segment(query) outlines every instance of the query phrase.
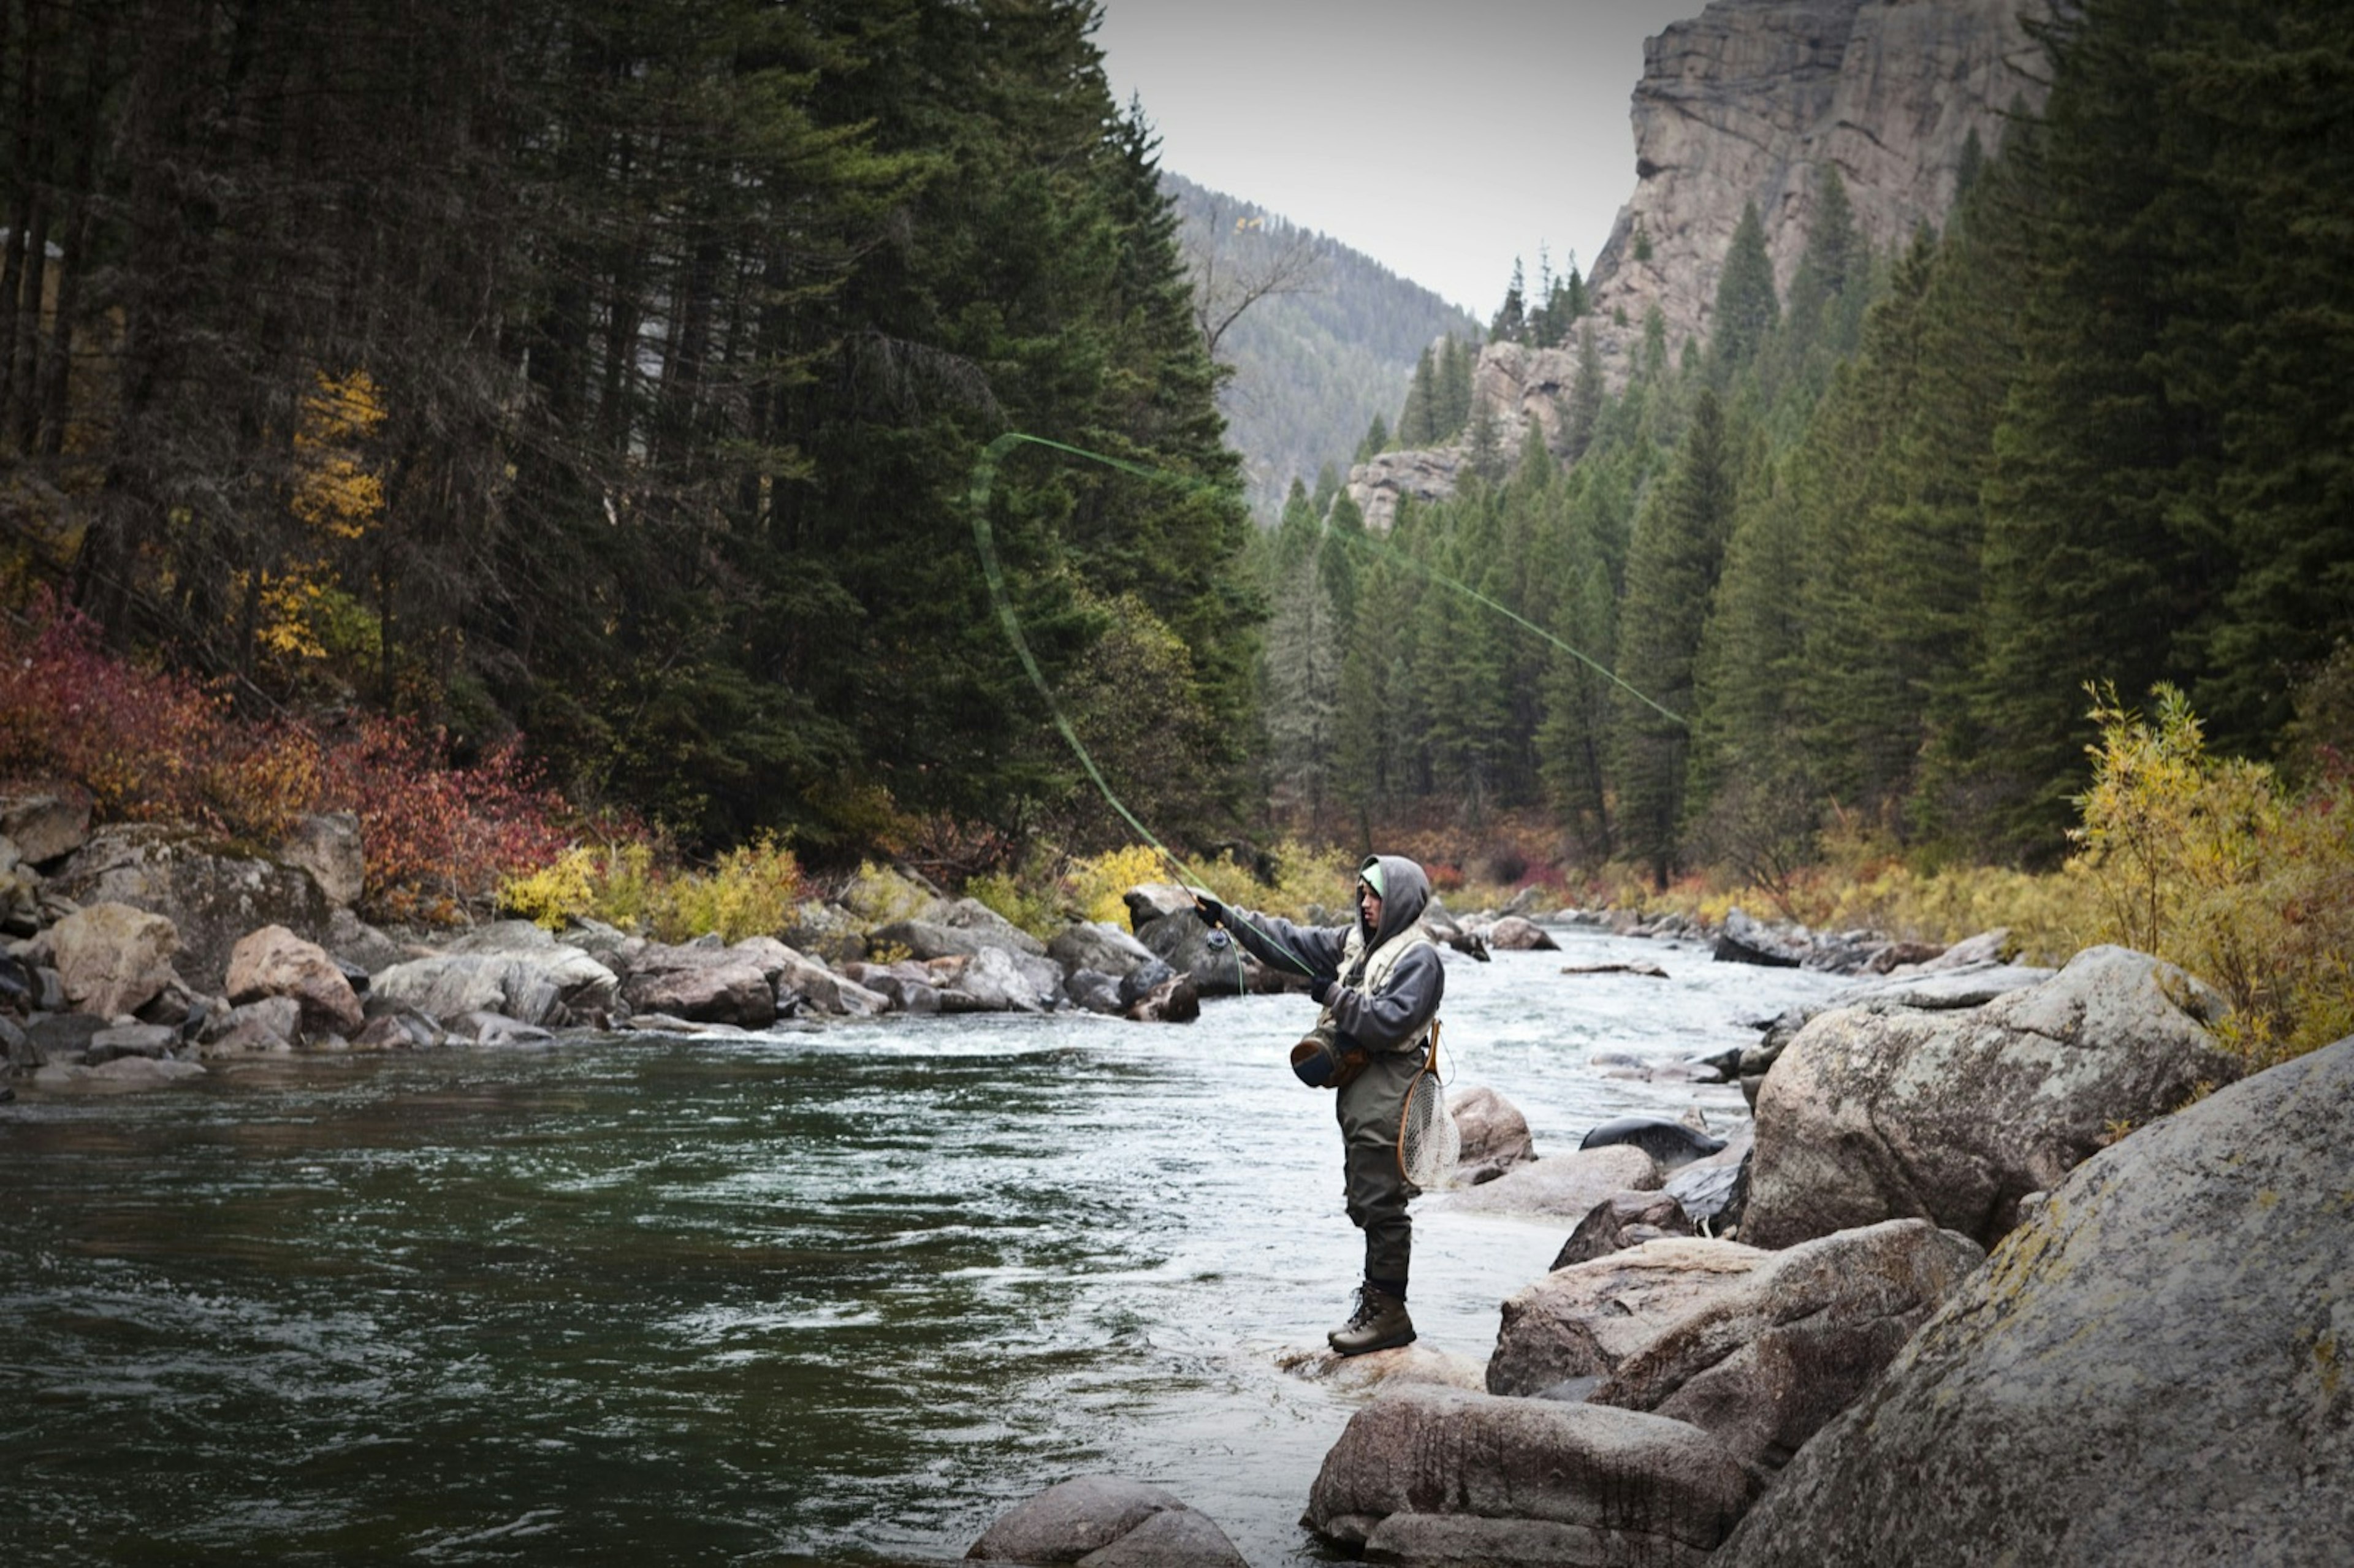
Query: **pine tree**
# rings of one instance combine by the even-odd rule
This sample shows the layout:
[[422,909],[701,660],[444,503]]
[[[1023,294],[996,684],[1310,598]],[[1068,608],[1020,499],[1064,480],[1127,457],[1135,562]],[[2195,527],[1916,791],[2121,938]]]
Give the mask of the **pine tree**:
[[1584,456],[1592,443],[1599,424],[1605,395],[1605,385],[1596,340],[1590,322],[1579,328],[1576,367],[1564,424],[1564,458],[1573,463]]
[[1438,391],[1436,357],[1433,347],[1426,346],[1417,359],[1405,404],[1398,419],[1396,440],[1403,450],[1412,450],[1431,448],[1440,438],[1438,427]]
[[1754,202],[1746,205],[1723,265],[1712,318],[1710,346],[1715,381],[1721,387],[1755,357],[1779,315],[1771,261],[1766,252],[1761,219]]
[[1649,865],[1656,881],[1663,886],[1677,865],[1693,720],[1695,676],[1701,640],[1723,564],[1732,521],[1734,492],[1723,410],[1713,389],[1702,389],[1667,481],[1640,515],[1630,547],[1620,626],[1618,674],[1638,694],[1619,696],[1617,741],[1620,846]]
[[1476,349],[1449,334],[1443,341],[1438,365],[1435,425],[1437,441],[1449,440],[1465,430],[1471,418],[1473,395],[1472,374],[1477,359]]
[[1526,334],[1523,270],[1521,260],[1516,258],[1503,302],[1490,323],[1489,342],[1520,342]]

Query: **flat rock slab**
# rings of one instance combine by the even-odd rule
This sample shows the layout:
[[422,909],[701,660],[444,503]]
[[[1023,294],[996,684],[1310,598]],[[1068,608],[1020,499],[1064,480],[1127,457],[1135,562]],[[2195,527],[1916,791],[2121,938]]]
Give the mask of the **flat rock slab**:
[[1346,1547],[1363,1548],[1384,1522],[1399,1515],[1462,1515],[1491,1520],[1543,1521],[1577,1531],[1624,1534],[1662,1550],[1674,1542],[1705,1552],[1723,1540],[1747,1507],[1755,1487],[1747,1471],[1711,1436],[1682,1422],[1606,1406],[1500,1397],[1445,1389],[1401,1388],[1359,1410],[1324,1461],[1311,1492],[1305,1521],[1320,1534]]
[[1657,1164],[1643,1150],[1628,1145],[1614,1146],[1540,1158],[1476,1187],[1437,1194],[1426,1201],[1426,1209],[1475,1213],[1515,1213],[1560,1218],[1575,1225],[1597,1204],[1621,1191],[1657,1189],[1662,1182]]
[[2354,1141],[2354,1038],[2247,1079],[2129,1136],[2074,1171],[1922,1329],[1869,1393],[1799,1453],[1719,1559],[1728,1568],[1903,1563],[1922,1568],[1985,1563],[2341,1564],[2354,1538],[2354,1192],[2346,1153]]
[[1485,1392],[1485,1362],[1438,1350],[1418,1340],[1404,1347],[1346,1357],[1326,1347],[1288,1349],[1276,1356],[1277,1365],[1287,1372],[1345,1393],[1363,1393],[1386,1387],[1416,1384]]

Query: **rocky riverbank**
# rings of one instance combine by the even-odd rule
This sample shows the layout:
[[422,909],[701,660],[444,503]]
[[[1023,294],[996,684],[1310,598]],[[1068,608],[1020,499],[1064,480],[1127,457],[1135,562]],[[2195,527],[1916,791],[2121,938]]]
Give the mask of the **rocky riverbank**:
[[[2339,1169],[2354,1120],[2354,1039],[2233,1085],[2239,1065],[2209,1037],[2221,1004],[2198,980],[2145,954],[2095,947],[2056,971],[2020,971],[1979,950],[1947,970],[1875,980],[1774,1030],[1782,1035],[1757,1076],[1754,1138],[1702,1156],[1702,1143],[1625,1127],[1577,1151],[1538,1156],[1516,1111],[1490,1088],[1458,1091],[1469,1187],[1425,1201],[1575,1225],[1553,1270],[1500,1303],[1496,1347],[1483,1368],[1416,1346],[1357,1359],[1300,1356],[1294,1370],[1365,1398],[1312,1485],[1303,1522],[1328,1548],[1410,1568],[1467,1563],[1726,1564],[2037,1562],[2334,1562],[2354,1531],[2354,1388],[2341,1375],[2354,1219]],[[1034,1563],[1238,1562],[1213,1523],[1154,1489],[1092,1477],[1056,1487],[993,1527],[972,1554]]]
[[[862,876],[836,895],[778,912],[776,935],[665,944],[590,921],[552,933],[524,920],[495,921],[456,932],[378,930],[355,914],[366,865],[356,821],[346,816],[312,816],[270,854],[222,849],[188,832],[151,825],[100,826],[58,797],[27,794],[0,800],[0,1035],[12,1080],[41,1091],[146,1088],[202,1077],[207,1060],[260,1054],[541,1044],[570,1032],[704,1033],[821,1026],[827,1019],[1075,1008],[1150,1022],[1190,1022],[1206,998],[1299,987],[1300,980],[1270,972],[1204,924],[1182,889],[1148,884],[1127,894],[1128,926],[1075,922],[1043,940],[973,899],[953,897],[897,872]],[[1857,970],[1946,957],[1861,931],[1834,937],[1756,925],[1736,911],[1713,932],[1681,917],[1580,910],[1562,918],[1633,935],[1713,939],[1717,959]],[[1504,910],[1458,916],[1433,906],[1433,935],[1470,957],[1556,946],[1524,897]],[[1745,1056],[1705,1069],[1722,1076],[1764,1067]],[[1959,970],[1977,973],[1986,954],[1964,954]]]

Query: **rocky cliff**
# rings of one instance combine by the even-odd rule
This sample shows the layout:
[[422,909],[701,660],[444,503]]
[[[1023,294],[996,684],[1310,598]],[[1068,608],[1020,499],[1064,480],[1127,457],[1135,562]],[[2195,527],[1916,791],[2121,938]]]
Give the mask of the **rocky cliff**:
[[[1591,272],[1596,334],[1614,382],[1621,380],[1653,305],[1663,314],[1671,355],[1688,337],[1706,340],[1721,265],[1746,204],[1757,204],[1779,285],[1787,288],[1804,248],[1821,167],[1840,171],[1863,236],[1883,251],[1902,242],[1921,221],[1938,222],[1951,204],[1971,132],[1991,154],[2010,106],[2041,103],[2040,56],[2020,19],[2020,0],[1715,0],[1698,16],[1671,25],[1646,45],[1646,69],[1632,95],[1638,181]],[[1474,395],[1494,416],[1509,451],[1533,418],[1552,435],[1559,429],[1556,403],[1574,374],[1570,352],[1494,344],[1481,357]],[[1392,461],[1353,472],[1351,490],[1377,527],[1393,511],[1405,472],[1429,482],[1434,464]]]

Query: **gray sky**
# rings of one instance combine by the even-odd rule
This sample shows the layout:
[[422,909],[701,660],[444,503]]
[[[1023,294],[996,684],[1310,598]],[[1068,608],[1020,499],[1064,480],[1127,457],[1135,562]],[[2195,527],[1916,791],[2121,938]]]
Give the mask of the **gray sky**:
[[1162,137],[1162,166],[1331,236],[1487,319],[1500,302],[1515,254],[1522,257],[1533,290],[1542,242],[1560,271],[1573,250],[1582,270],[1589,267],[1636,182],[1628,101],[1642,68],[1642,41],[1672,20],[1698,14],[1704,0],[1106,0],[1097,38],[1115,94],[1123,104],[1135,93]]

